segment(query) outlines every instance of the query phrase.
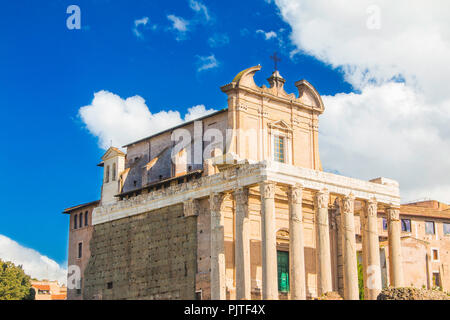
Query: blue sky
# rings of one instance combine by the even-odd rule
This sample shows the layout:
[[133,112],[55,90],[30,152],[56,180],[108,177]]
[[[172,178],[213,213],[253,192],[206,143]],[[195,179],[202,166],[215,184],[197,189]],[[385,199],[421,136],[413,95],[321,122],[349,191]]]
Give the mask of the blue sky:
[[[290,60],[289,52],[294,49],[288,42],[288,25],[281,20],[275,6],[264,1],[215,1],[208,4],[209,22],[190,8],[188,1],[161,2],[157,1],[98,1],[76,1],[81,10],[81,30],[69,30],[66,26],[67,8],[74,1],[16,1],[3,4],[0,16],[0,32],[3,44],[0,54],[0,96],[4,117],[1,129],[6,155],[1,158],[4,181],[0,188],[5,200],[0,227],[1,233],[60,262],[65,262],[68,232],[68,218],[60,213],[66,207],[100,198],[101,170],[96,166],[103,152],[98,146],[97,139],[86,130],[78,115],[78,109],[92,101],[94,92],[107,90],[124,97],[139,95],[145,99],[152,113],[169,108],[183,113],[190,107],[197,104],[216,109],[226,107],[226,95],[221,92],[219,87],[229,82],[242,69],[258,64],[263,65],[263,71],[254,78],[262,85],[274,67],[269,57],[276,50],[282,59],[279,68],[283,76],[290,81],[286,85],[290,92],[295,92],[294,82],[304,78],[316,85],[321,94],[330,94],[349,89],[349,85],[343,82],[341,74],[332,70],[313,58],[302,55]],[[177,34],[171,29],[170,14],[200,21],[185,36],[184,40],[176,40]],[[199,55],[216,57],[218,67],[198,72]],[[286,44],[280,47],[279,38],[266,40],[265,35],[256,30],[275,31]],[[133,31],[134,21],[148,16],[147,26],[139,25],[140,39]],[[219,47],[211,47],[209,37],[223,39]],[[156,31],[149,27],[156,24]]]
[[[435,169],[410,156],[414,150],[423,149],[423,157],[430,153],[427,148],[438,148],[450,154],[448,142],[443,141],[445,124],[439,125],[431,144],[408,132],[411,127],[428,130],[431,123],[449,123],[437,111],[449,110],[449,98],[437,85],[430,89],[427,84],[440,82],[435,73],[423,69],[422,52],[415,55],[417,45],[404,36],[405,45],[400,43],[390,22],[402,20],[406,6],[389,10],[380,4],[384,24],[374,32],[366,22],[370,1],[353,2],[354,10],[345,9],[337,10],[322,0],[303,6],[306,1],[295,0],[213,1],[110,1],[106,0],[76,1],[29,1],[5,1],[0,12],[0,98],[3,114],[1,131],[5,154],[1,159],[3,182],[0,191],[4,200],[1,215],[0,233],[61,263],[67,260],[68,218],[60,212],[66,207],[98,199],[100,195],[101,171],[96,165],[104,151],[99,146],[98,138],[90,133],[78,113],[80,108],[91,103],[96,92],[106,90],[124,99],[136,95],[141,96],[152,113],[167,110],[179,111],[183,116],[192,106],[203,105],[208,109],[226,108],[226,95],[220,91],[220,86],[229,83],[238,72],[245,68],[259,64],[264,68],[254,78],[259,85],[265,84],[273,69],[273,63],[269,58],[275,50],[282,59],[279,69],[286,81],[287,92],[296,92],[294,81],[306,79],[315,86],[324,99],[328,111],[323,116],[321,153],[325,167],[343,174],[367,179],[382,175],[396,179],[404,186],[407,197],[429,196],[448,201],[449,185]],[[422,22],[424,34],[417,34],[415,27],[405,22],[403,33],[414,39],[428,38],[427,31],[440,33],[446,26],[448,15],[440,16],[428,6],[423,8],[423,17],[434,17],[433,25],[427,26],[428,20]],[[432,68],[448,68],[449,38],[429,48],[440,48],[431,64]],[[77,4],[81,10],[81,30],[69,30],[66,26],[67,6]],[[427,113],[423,106],[432,107],[430,122],[415,123],[417,116]],[[403,121],[412,124],[406,131],[398,127],[397,110],[403,111]],[[173,28],[174,16],[180,21],[187,23],[185,33]],[[417,107],[410,119],[405,119],[405,110],[413,110],[411,106]],[[450,162],[443,160],[435,168],[450,168]],[[410,173],[414,171],[423,173],[416,178]],[[395,97],[395,105],[385,96]]]

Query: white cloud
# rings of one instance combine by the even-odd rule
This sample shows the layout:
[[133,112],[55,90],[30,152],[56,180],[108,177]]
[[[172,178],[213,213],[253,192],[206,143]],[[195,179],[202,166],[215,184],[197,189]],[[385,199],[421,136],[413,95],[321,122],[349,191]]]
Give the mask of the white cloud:
[[366,178],[382,175],[399,180],[403,200],[424,197],[430,197],[450,203],[450,183],[444,178],[450,169],[450,146],[448,125],[450,110],[450,91],[448,85],[450,78],[450,1],[437,0],[430,3],[419,1],[350,0],[345,3],[322,0],[309,1],[275,0],[282,17],[292,28],[290,39],[296,47],[295,51],[308,54],[342,71],[346,80],[361,92],[324,97],[326,109],[320,120],[321,138],[320,142],[323,165],[347,175]]
[[172,14],[167,16],[167,17],[172,23],[171,31],[172,29],[176,34],[176,40],[178,41],[185,40],[186,38],[186,34],[189,30],[188,27],[190,23],[190,22],[186,20],[181,17],[176,16]]
[[230,40],[227,34],[222,34],[216,33],[208,39],[208,43],[210,47],[215,48],[224,46],[228,44]]
[[[149,21],[149,18],[145,16],[144,18],[134,20],[134,28],[132,29],[137,38],[142,39],[143,39],[143,35],[141,31],[140,32],[140,28],[142,28],[146,27]],[[157,27],[157,25],[155,24],[151,26],[151,29],[155,30]],[[140,27],[141,26],[143,27]]]
[[204,17],[205,20],[208,21],[211,19],[207,8],[204,4],[198,1],[192,0],[190,0],[189,3],[191,9],[198,13],[201,13]]
[[[389,83],[376,86],[366,86],[361,93],[339,94],[332,96],[322,96],[326,108],[324,114],[320,117],[319,138],[321,157],[324,167],[338,171],[342,174],[368,180],[382,175],[400,181],[402,200],[408,200],[431,196],[445,202],[450,202],[450,182],[447,175],[442,173],[450,172],[450,144],[448,140],[450,129],[446,124],[450,122],[450,102],[439,105],[428,104],[423,95],[419,94],[403,83]],[[439,119],[438,124],[434,119]]]
[[191,121],[207,115],[208,115],[218,110],[210,109],[205,109],[207,108],[203,105],[196,105],[196,106],[189,108],[188,107],[188,112],[185,116],[184,120],[187,122],[187,121]]
[[147,17],[143,17],[143,18],[135,20],[134,22],[134,26],[133,31],[136,36],[136,37],[141,38],[143,37],[142,33],[138,29],[140,25],[144,25],[143,26],[147,25],[149,18]]
[[67,280],[67,270],[51,259],[30,248],[23,247],[18,243],[3,235],[0,235],[0,259],[13,262],[16,265],[22,265],[24,272],[31,277],[40,280],[46,279],[49,280],[56,280],[61,284],[66,284]]
[[264,30],[260,29],[255,32],[258,34],[263,34],[265,38],[265,40],[269,40],[273,38],[276,38],[277,37],[277,33],[274,31],[265,32]]
[[197,56],[198,61],[197,62],[198,67],[197,70],[198,72],[215,68],[219,66],[219,63],[215,57],[213,53],[212,55],[208,56]]
[[79,109],[79,115],[85,124],[88,131],[99,139],[99,146],[103,149],[107,149],[112,144],[119,147],[150,135],[164,130],[195,118],[216,111],[212,109],[207,109],[202,104],[188,109],[188,113],[182,118],[179,112],[171,110],[154,113],[150,111],[143,98],[139,96],[135,96],[124,99],[113,93],[103,90],[94,94],[94,98],[90,104]]

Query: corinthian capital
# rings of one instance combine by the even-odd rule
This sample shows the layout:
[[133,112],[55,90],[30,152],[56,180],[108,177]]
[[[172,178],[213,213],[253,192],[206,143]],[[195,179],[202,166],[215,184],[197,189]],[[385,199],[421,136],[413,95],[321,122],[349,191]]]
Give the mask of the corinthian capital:
[[366,204],[366,213],[367,217],[376,217],[377,215],[377,203],[376,198],[372,198],[368,200]]
[[210,209],[212,214],[221,216],[220,215],[221,208],[224,197],[224,194],[222,193],[215,192],[210,195]]
[[266,181],[267,182],[262,182],[260,185],[260,192],[262,197],[267,199],[274,198],[275,194],[275,184],[274,182]]
[[344,214],[353,213],[354,211],[354,203],[355,199],[352,193],[349,194],[349,195],[342,198],[342,211]]
[[239,187],[234,190],[234,196],[236,203],[240,205],[244,205],[248,203],[248,189],[243,187]]
[[329,193],[327,189],[324,189],[316,193],[315,197],[316,203],[317,208],[321,209],[326,208],[328,208],[329,197]]
[[387,217],[388,217],[388,221],[399,221],[399,214],[400,212],[399,207],[391,206],[386,209]]
[[298,184],[289,187],[287,193],[289,203],[300,204],[302,203],[302,193],[303,189],[302,185]]

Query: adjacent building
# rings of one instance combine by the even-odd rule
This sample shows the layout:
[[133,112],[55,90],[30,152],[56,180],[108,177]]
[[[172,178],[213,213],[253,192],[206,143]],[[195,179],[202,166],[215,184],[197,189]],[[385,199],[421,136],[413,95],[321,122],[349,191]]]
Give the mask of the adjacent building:
[[65,209],[64,213],[70,214],[69,263],[81,267],[80,288],[73,292],[69,291],[69,298],[90,299],[310,299],[331,291],[337,291],[346,299],[359,299],[358,262],[362,265],[366,299],[375,299],[383,286],[417,286],[449,288],[449,230],[450,216],[447,206],[432,201],[401,206],[399,186],[395,180],[381,177],[365,181],[323,171],[319,151],[318,139],[319,117],[325,110],[321,97],[307,80],[296,81],[297,95],[284,90],[285,79],[276,70],[268,79],[269,86],[254,84],[253,75],[262,67],[256,66],[242,71],[228,84],[220,88],[228,97],[228,108],[126,145],[126,153],[112,147],[102,156],[103,182],[100,201]]
[[63,285],[61,287],[57,281],[41,280],[43,281],[33,280],[32,279],[31,284],[35,291],[35,300],[66,300],[67,296],[67,287]]

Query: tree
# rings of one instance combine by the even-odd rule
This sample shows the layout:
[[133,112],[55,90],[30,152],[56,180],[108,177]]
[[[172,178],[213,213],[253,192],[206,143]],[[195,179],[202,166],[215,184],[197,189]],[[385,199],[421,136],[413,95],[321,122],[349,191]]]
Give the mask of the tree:
[[30,300],[34,299],[35,292],[31,285],[30,277],[23,272],[22,266],[17,266],[13,263],[9,261],[4,261],[0,259],[0,300]]

